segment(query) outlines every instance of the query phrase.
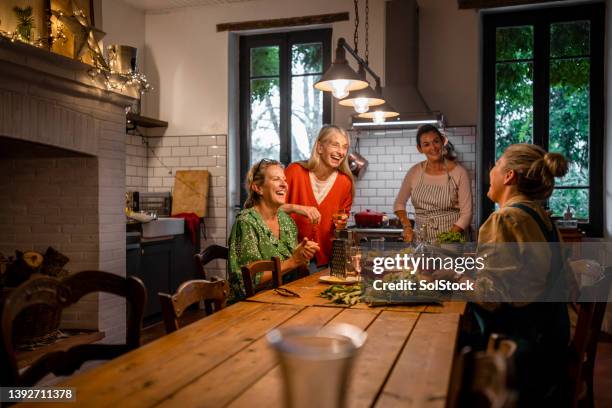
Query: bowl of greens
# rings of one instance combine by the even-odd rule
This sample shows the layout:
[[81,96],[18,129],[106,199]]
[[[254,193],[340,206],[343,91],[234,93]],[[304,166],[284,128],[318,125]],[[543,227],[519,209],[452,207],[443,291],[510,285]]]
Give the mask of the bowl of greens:
[[463,250],[463,244],[465,243],[465,239],[463,234],[459,232],[453,231],[447,231],[441,233],[437,235],[437,241],[441,248],[457,253],[461,253]]

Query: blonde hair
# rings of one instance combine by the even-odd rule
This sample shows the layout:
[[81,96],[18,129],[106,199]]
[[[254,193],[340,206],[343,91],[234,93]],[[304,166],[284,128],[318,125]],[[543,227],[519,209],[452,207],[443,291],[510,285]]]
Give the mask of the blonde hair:
[[[350,138],[348,132],[344,129],[335,125],[324,125],[321,129],[313,145],[310,157],[307,161],[300,161],[298,163],[308,170],[313,171],[319,166],[321,159],[317,149],[320,144],[327,143],[332,135],[337,132],[344,136],[349,144],[350,148]],[[338,169],[339,172],[344,174],[350,179],[352,186],[352,190],[353,196],[355,191],[353,176],[348,163],[348,151]]]
[[257,204],[262,196],[252,189],[253,184],[260,187],[265,181],[265,175],[267,167],[276,166],[284,168],[283,164],[278,161],[269,159],[262,159],[253,165],[248,171],[246,176],[245,187],[247,191],[247,198],[243,206],[245,209],[250,208]]
[[563,177],[568,172],[568,162],[562,154],[556,153],[549,153],[539,146],[532,144],[514,144],[505,149],[503,156],[505,159],[505,170],[514,170],[518,176],[517,185],[518,191],[524,194],[534,200],[543,200],[548,198],[552,193],[555,183],[554,177]]

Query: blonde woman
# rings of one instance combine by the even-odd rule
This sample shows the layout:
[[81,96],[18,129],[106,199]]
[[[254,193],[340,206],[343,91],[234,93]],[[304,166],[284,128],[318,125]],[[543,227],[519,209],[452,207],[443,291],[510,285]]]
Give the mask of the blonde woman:
[[[459,282],[473,280],[476,287],[468,316],[473,317],[481,331],[473,334],[470,343],[477,348],[483,348],[490,333],[499,333],[516,341],[518,345],[516,356],[517,380],[520,394],[518,406],[558,406],[560,375],[565,372],[563,365],[569,339],[569,322],[566,304],[575,288],[575,281],[564,264],[560,250],[558,231],[540,203],[551,196],[555,183],[555,177],[561,177],[567,173],[567,162],[561,154],[547,152],[539,146],[531,144],[516,144],[508,147],[489,173],[490,187],[486,195],[500,207],[480,227],[478,239],[478,256],[486,260],[484,269],[478,272],[475,278],[459,277]],[[448,273],[436,272],[433,277],[441,279]],[[456,279],[458,275],[449,272]]]
[[290,213],[297,226],[299,239],[306,237],[318,243],[321,249],[316,254],[316,264],[319,268],[328,264],[331,256],[331,241],[333,237],[333,228],[332,215],[339,210],[350,211],[353,197],[353,179],[348,164],[347,157],[349,146],[349,136],[345,129],[328,124],[321,129],[313,147],[311,155],[308,161],[297,162],[288,166],[286,172],[288,187],[287,204],[282,207],[283,211]]
[[[230,234],[229,245],[230,282],[233,299],[239,299],[244,297],[244,287],[240,268],[249,263],[259,260],[267,260],[278,256],[281,260],[281,267],[283,271],[288,271],[307,264],[319,248],[316,243],[305,239],[298,244],[296,226],[292,219],[278,208],[285,204],[287,193],[287,184],[282,164],[273,160],[263,159],[250,168],[247,174],[246,186],[248,191],[248,197],[244,204],[244,208],[237,217]],[[262,276],[255,276],[255,285],[259,282]]]

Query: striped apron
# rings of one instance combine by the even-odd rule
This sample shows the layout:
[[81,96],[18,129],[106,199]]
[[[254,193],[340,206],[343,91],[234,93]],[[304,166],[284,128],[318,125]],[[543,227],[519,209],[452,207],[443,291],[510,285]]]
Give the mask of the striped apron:
[[423,179],[427,165],[427,161],[420,166],[423,166],[418,185],[412,189],[411,200],[415,210],[415,238],[419,238],[424,241],[433,242],[441,232],[449,231],[459,218],[458,197],[458,187],[456,183],[449,173],[445,159],[444,164],[446,169],[447,181],[446,185],[436,185],[423,183]]

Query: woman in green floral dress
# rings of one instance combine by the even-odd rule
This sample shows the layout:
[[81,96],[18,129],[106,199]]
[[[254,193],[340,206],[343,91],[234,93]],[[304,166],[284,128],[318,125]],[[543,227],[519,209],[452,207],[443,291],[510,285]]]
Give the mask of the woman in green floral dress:
[[[281,268],[283,272],[295,269],[300,266],[307,265],[310,260],[319,249],[316,243],[305,238],[298,246],[297,239],[297,228],[293,220],[279,208],[285,203],[287,191],[287,185],[282,164],[276,161],[263,159],[252,167],[247,174],[246,186],[248,191],[248,197],[232,228],[229,240],[229,254],[231,297],[236,300],[246,297],[240,268],[249,263],[259,260],[267,260],[278,256],[281,260]],[[254,279],[256,285],[261,280],[262,276],[257,274]]]

